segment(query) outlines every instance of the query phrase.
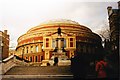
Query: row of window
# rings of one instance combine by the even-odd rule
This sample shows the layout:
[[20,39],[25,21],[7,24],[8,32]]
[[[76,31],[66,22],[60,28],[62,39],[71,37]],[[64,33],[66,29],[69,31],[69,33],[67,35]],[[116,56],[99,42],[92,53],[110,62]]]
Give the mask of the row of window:
[[[26,52],[25,51],[25,47],[23,50],[22,48],[22,53],[28,53],[33,53],[33,46],[30,47],[30,52],[29,51],[29,47],[26,47]],[[35,51],[38,52],[38,46],[35,46]]]
[[93,47],[82,46],[78,45],[77,47],[77,51],[83,53],[95,53],[95,48]]
[[[73,38],[70,38],[70,47],[74,47],[74,43],[72,42],[74,42]],[[52,41],[52,47],[55,48],[56,44],[55,45],[56,41],[54,38]],[[49,47],[49,38],[46,38],[46,47]],[[66,39],[62,40],[64,41],[63,45],[64,43],[64,49],[66,46]]]
[[33,62],[41,62],[43,60],[43,56],[37,55],[39,56],[30,56],[24,58],[27,60]]
[[[28,53],[33,53],[33,46],[30,47],[30,52],[29,51],[29,47],[26,47],[26,52],[25,51],[25,47],[23,50],[22,48],[22,53]],[[72,42],[74,42],[73,38],[70,38],[70,47],[73,47],[74,43]],[[46,38],[46,47],[49,47],[49,38]],[[52,47],[54,48],[56,46],[55,41],[57,40],[53,40]],[[35,46],[35,51],[38,52],[38,45]],[[64,49],[66,46],[66,40],[64,38]]]

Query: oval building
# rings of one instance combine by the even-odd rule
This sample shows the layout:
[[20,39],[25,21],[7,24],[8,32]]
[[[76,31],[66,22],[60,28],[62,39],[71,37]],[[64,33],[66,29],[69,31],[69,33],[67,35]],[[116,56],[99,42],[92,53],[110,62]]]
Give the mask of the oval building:
[[[97,34],[93,33],[90,29],[85,26],[81,25],[77,22],[70,20],[63,19],[59,19],[57,20],[51,20],[41,23],[41,24],[30,29],[24,34],[19,37],[17,41],[18,43],[17,47],[16,48],[16,55],[25,59],[31,61],[35,63],[36,62],[41,62],[43,60],[50,60],[53,55],[53,53],[57,45],[58,46],[64,48],[65,52],[65,55],[69,58],[71,58],[72,55],[81,54],[96,54],[99,50],[102,45],[101,44],[101,39]],[[61,35],[59,36],[57,30],[59,27],[61,30]],[[61,41],[61,43],[57,43],[56,40],[59,37],[60,37]]]

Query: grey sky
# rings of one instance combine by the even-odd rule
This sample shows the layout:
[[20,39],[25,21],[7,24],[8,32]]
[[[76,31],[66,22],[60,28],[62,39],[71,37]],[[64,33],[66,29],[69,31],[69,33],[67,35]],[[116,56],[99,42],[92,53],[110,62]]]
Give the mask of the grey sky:
[[38,25],[43,22],[48,20],[55,19],[69,19],[75,21],[80,23],[78,24],[84,25],[91,29],[92,31],[97,33],[98,31],[102,29],[103,25],[108,22],[107,9],[108,6],[112,6],[113,8],[117,8],[117,2],[119,1],[111,2],[84,2],[71,0],[67,1],[69,0],[64,1],[66,0],[0,0],[1,4],[0,4],[1,9],[0,9],[2,13],[0,13],[0,30],[4,30],[7,29],[9,34],[10,34],[10,46],[14,44],[17,44],[17,40],[19,36],[25,33],[31,28]]

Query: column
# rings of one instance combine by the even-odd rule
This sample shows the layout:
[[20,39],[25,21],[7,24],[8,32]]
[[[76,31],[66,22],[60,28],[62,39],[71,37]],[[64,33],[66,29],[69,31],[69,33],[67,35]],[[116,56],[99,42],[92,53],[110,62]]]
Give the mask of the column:
[[28,47],[28,53],[30,53],[30,44]]
[[61,41],[61,48],[65,47],[64,46],[64,38],[62,38]]
[[33,53],[37,52],[36,51],[36,45],[33,45]]
[[42,52],[42,47],[40,43],[38,46],[38,52]]
[[70,47],[69,46],[68,43],[69,45],[69,40],[70,39],[66,38],[66,48]]
[[73,54],[74,57],[74,51],[70,51],[69,54],[69,56],[67,57],[71,58]]
[[45,60],[49,60],[49,51],[45,51]]
[[33,54],[32,58],[32,60],[33,58],[32,62],[36,61],[34,59],[35,59]]
[[58,48],[58,39],[56,39],[56,46],[54,46]]
[[40,62],[40,55],[38,55],[38,62]]
[[74,47],[76,48],[76,38],[72,39],[74,40],[73,44],[74,42]]
[[49,47],[52,48],[52,38],[49,38]]
[[61,41],[62,40],[58,39],[58,49],[61,49]]
[[26,47],[24,47],[24,54],[26,54]]

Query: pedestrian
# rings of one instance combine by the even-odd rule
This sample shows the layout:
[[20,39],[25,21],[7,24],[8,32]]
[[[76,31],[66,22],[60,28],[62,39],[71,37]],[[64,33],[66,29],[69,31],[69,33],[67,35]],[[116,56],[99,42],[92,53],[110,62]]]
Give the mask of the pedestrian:
[[54,60],[54,66],[57,66],[58,64],[58,57],[55,57]]
[[71,59],[71,67],[70,65],[71,72],[73,72],[74,66],[74,56],[72,54],[70,61]]
[[107,62],[103,61],[105,60],[103,59],[97,62],[96,63],[96,67],[95,68],[97,69],[95,69],[97,73],[97,78],[107,78],[106,67],[107,69]]
[[88,69],[87,68],[89,64],[88,64],[86,60],[86,56],[82,54],[80,55],[74,56],[73,60],[71,61],[73,61],[72,64],[72,72],[74,76],[74,79],[77,80],[82,80],[83,78],[83,80],[87,77],[87,73]]

